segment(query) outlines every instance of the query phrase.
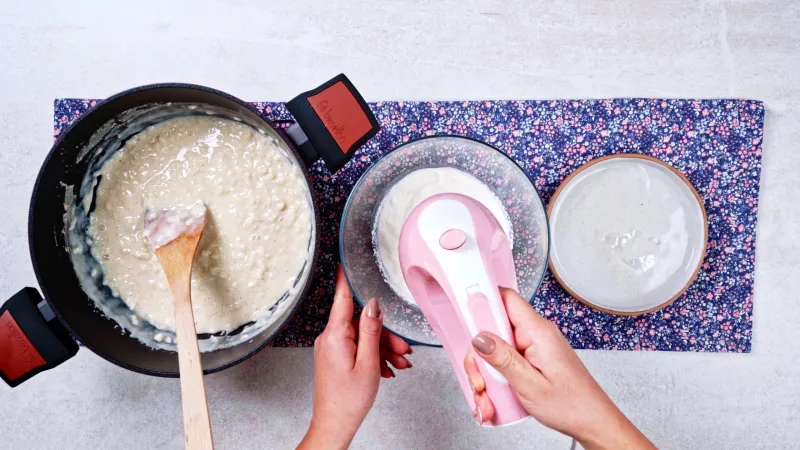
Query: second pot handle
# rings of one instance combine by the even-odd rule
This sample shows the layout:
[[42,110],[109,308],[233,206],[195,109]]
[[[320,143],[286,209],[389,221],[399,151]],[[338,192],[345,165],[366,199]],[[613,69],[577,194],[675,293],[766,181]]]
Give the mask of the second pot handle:
[[79,348],[68,332],[54,314],[50,307],[42,298],[36,289],[27,287],[15,294],[0,307],[0,378],[12,387],[15,387],[38,373],[55,367],[75,355]]
[[335,173],[350,159],[357,149],[379,132],[380,126],[364,99],[345,75],[340,74],[317,88],[303,93],[293,99],[286,104],[288,110],[294,117],[297,122],[288,129],[287,133],[297,147],[299,152],[305,163],[309,165],[321,157],[331,173]]

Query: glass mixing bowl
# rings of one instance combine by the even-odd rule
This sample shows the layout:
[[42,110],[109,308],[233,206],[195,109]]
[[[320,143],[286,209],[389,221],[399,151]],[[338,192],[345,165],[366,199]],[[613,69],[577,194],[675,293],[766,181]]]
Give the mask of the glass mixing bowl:
[[373,241],[373,230],[379,206],[386,192],[401,178],[418,169],[437,167],[456,168],[474,176],[488,186],[503,203],[511,222],[513,238],[513,253],[520,294],[531,301],[539,288],[547,266],[549,243],[549,231],[545,208],[533,184],[521,168],[503,152],[485,143],[465,137],[449,136],[431,136],[402,144],[375,163],[357,182],[346,203],[341,223],[339,244],[342,265],[348,282],[358,302],[363,306],[371,298],[376,297],[383,313],[384,326],[390,331],[414,343],[435,346],[441,346],[420,308],[405,301],[395,293],[385,280],[376,257]]

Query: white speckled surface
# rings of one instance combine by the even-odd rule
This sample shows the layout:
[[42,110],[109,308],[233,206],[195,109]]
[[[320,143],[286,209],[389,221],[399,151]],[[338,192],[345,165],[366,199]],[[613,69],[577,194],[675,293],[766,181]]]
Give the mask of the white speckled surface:
[[[800,442],[800,321],[800,239],[795,221],[800,214],[800,77],[800,3],[776,0],[723,2],[627,1],[618,2],[444,1],[439,2],[299,1],[270,6],[256,1],[190,1],[90,2],[67,6],[58,2],[3,2],[0,6],[0,124],[0,177],[4,199],[0,204],[0,294],[7,296],[35,282],[27,251],[26,218],[29,196],[37,170],[51,144],[53,98],[66,96],[103,97],[135,85],[159,81],[184,81],[209,85],[251,100],[287,99],[341,71],[347,73],[367,99],[556,98],[635,96],[698,97],[745,97],[765,100],[766,110],[762,188],[759,217],[753,353],[749,355],[581,352],[584,361],[626,413],[662,448],[791,448]],[[149,378],[118,369],[85,350],[73,360],[12,390],[0,385],[0,448],[181,448],[182,440],[178,381]],[[355,441],[353,448],[569,448],[570,440],[530,422],[503,430],[483,430],[472,424],[443,352],[420,348],[413,357],[415,369],[383,384],[377,403]],[[268,349],[240,366],[207,378],[215,436],[220,449],[291,448],[302,436],[310,414],[312,353],[309,349]]]

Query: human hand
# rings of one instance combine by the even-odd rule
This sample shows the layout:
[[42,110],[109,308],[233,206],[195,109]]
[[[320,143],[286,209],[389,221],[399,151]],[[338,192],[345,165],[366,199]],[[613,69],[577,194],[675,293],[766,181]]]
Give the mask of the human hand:
[[325,330],[315,341],[314,348],[315,370],[313,414],[309,430],[297,449],[346,449],[373,404],[376,397],[381,376],[391,378],[395,375],[388,364],[399,370],[410,368],[411,364],[403,355],[411,354],[412,350],[406,341],[382,329],[382,315],[376,298],[370,300],[359,317],[353,318],[353,296],[340,267],[337,271],[336,289],[329,319]]
[[475,418],[482,423],[491,419],[495,411],[485,389],[485,382],[479,370],[475,353],[505,376],[518,395],[523,406],[531,415],[544,425],[573,437],[589,450],[611,448],[654,448],[644,435],[634,426],[614,404],[590,374],[562,334],[554,324],[540,316],[528,303],[513,290],[501,288],[501,292],[514,333],[517,349],[492,333],[481,333],[472,340],[474,352],[469,352],[464,361],[464,366],[474,391],[476,407]]

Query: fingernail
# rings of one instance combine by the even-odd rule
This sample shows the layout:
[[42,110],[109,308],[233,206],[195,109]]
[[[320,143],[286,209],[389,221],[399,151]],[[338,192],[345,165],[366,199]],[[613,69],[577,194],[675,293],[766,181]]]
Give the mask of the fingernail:
[[477,393],[474,385],[471,379],[468,379],[469,385],[473,394]]
[[489,337],[482,334],[478,334],[472,341],[472,345],[481,353],[485,355],[491,355],[495,351],[496,345],[493,339]]
[[407,367],[408,369],[409,367],[409,369],[413,367],[413,365],[409,360]]
[[483,418],[482,413],[480,408],[477,404],[473,413],[473,416],[478,423],[481,424],[483,423]]
[[373,298],[368,302],[366,310],[368,317],[373,318],[371,319],[376,319],[380,318],[381,310],[376,298]]
[[413,348],[409,346],[409,351],[406,353],[409,354],[409,355],[414,353],[414,352]]

